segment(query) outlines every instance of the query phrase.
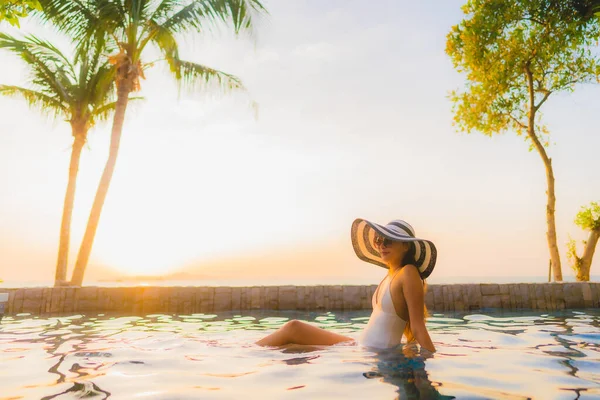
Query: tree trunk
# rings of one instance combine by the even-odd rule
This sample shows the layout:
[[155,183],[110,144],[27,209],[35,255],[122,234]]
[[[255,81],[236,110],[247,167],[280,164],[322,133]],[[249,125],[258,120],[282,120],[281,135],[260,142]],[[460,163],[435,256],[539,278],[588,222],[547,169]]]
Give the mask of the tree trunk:
[[547,239],[554,278],[555,281],[562,281],[562,273],[560,256],[557,244],[555,217],[555,205],[556,201],[554,184],[555,182],[551,160],[548,156],[535,131],[535,116],[539,106],[535,106],[535,99],[532,73],[528,63],[525,68],[529,92],[529,114],[527,132],[535,147],[544,162],[547,182],[547,202],[546,211],[547,233]]
[[547,239],[554,278],[554,280],[558,282],[562,281],[562,273],[560,255],[557,244],[555,216],[555,205],[556,201],[554,184],[555,182],[551,160],[546,154],[542,146],[540,146],[539,152],[543,159],[546,171],[547,185],[547,205],[546,210],[547,232]]
[[586,281],[590,281],[590,273],[591,265],[596,246],[598,241],[600,237],[600,229],[596,229],[591,231],[584,250],[583,254],[581,258],[581,264],[580,271],[578,274],[578,280]]
[[92,207],[84,236],[79,251],[75,267],[71,281],[71,285],[80,286],[82,285],[84,275],[89,259],[103,206],[110,184],[116,163],[118,154],[125,114],[128,103],[128,99],[132,86],[129,82],[121,82],[117,87],[117,100],[113,122],[109,155],[102,175],[100,181]]
[[55,286],[60,286],[66,284],[66,277],[68,261],[68,257],[70,242],[70,231],[76,188],[76,183],[79,167],[80,158],[83,146],[85,145],[87,134],[87,128],[74,125],[72,126],[74,139],[70,162],[68,183],[64,201],[59,243],[59,249],[58,253],[55,277]]

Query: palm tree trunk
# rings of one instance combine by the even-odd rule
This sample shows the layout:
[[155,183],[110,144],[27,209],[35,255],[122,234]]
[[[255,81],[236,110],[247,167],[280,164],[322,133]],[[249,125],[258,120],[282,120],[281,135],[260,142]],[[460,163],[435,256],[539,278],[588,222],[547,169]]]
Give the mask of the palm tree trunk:
[[554,279],[557,282],[562,281],[562,273],[560,256],[557,244],[555,216],[555,205],[556,201],[554,184],[555,182],[551,160],[548,156],[535,131],[535,116],[538,109],[541,104],[535,105],[535,95],[533,78],[529,62],[525,67],[525,71],[528,84],[529,96],[529,111],[527,131],[529,137],[543,160],[545,168],[547,183],[547,202],[546,211],[547,233],[546,233]]
[[103,206],[110,184],[116,163],[119,149],[125,114],[128,103],[129,94],[132,86],[123,82],[117,89],[117,100],[113,122],[109,155],[95,197],[86,229],[78,255],[71,281],[71,285],[80,286],[82,285],[84,275],[89,259]]
[[87,129],[79,127],[73,126],[73,133],[74,139],[70,162],[68,183],[64,201],[59,243],[59,249],[58,253],[55,277],[55,286],[60,286],[66,283],[66,277],[68,261],[68,257],[70,242],[70,231],[76,188],[76,183],[82,149],[85,144],[87,135]]
[[579,275],[581,276],[581,280],[586,281],[590,281],[590,273],[591,265],[596,246],[598,241],[600,237],[600,229],[596,229],[591,231],[584,250],[583,254],[581,258],[581,266]]

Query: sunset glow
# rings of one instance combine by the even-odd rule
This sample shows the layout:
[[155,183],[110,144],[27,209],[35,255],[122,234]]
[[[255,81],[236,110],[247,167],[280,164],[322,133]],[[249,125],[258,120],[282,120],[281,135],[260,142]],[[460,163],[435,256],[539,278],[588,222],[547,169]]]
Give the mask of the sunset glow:
[[[350,223],[359,216],[383,223],[401,217],[415,226],[417,234],[436,242],[440,252],[435,277],[519,275],[547,275],[548,256],[545,235],[545,177],[540,160],[516,134],[488,137],[455,133],[448,93],[464,83],[444,53],[445,32],[461,18],[460,2],[444,3],[434,16],[423,4],[387,4],[397,12],[375,17],[365,6],[316,8],[307,4],[299,8],[279,1],[270,8],[272,19],[262,25],[256,44],[224,35],[208,38],[197,37],[182,46],[182,56],[241,76],[249,94],[194,94],[178,90],[161,66],[149,71],[139,94],[146,98],[128,109],[117,167],[103,210],[90,261],[89,274],[101,279],[105,268],[124,275],[156,275],[180,272],[200,273],[204,268],[216,277],[221,269],[208,267],[230,260],[228,276],[255,278],[262,276],[300,277],[305,270],[314,271],[314,278],[349,274],[376,283],[382,272],[355,259],[349,243]],[[4,193],[0,200],[0,279],[17,279],[52,279],[72,139],[66,122],[50,122],[19,100],[2,97],[0,101],[0,184]],[[545,116],[553,140],[549,150],[556,170],[558,239],[565,277],[573,274],[564,257],[568,235],[581,240],[587,236],[572,223],[580,206],[600,197],[600,174],[588,166],[600,144],[595,125],[597,87],[583,87],[571,95],[549,99]],[[93,130],[82,156],[72,226],[70,270],[75,260],[107,154],[110,124],[103,124]],[[3,83],[26,81],[19,61],[4,52],[0,54]],[[44,32],[43,28],[26,21],[22,30]],[[306,20],[313,21],[310,33],[303,28]],[[258,113],[250,105],[250,99],[258,104]]]

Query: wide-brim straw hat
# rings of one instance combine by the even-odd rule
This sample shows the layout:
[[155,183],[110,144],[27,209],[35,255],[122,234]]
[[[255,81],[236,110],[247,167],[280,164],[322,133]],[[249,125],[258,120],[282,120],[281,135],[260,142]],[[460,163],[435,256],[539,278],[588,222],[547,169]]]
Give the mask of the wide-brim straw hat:
[[426,278],[432,273],[435,266],[437,255],[437,251],[435,246],[431,241],[415,237],[415,232],[412,226],[403,220],[393,220],[384,226],[359,218],[352,223],[351,233],[352,245],[357,256],[362,260],[385,268],[389,268],[374,245],[374,240],[376,233],[393,241],[412,242],[415,244],[415,265],[419,271],[422,280]]

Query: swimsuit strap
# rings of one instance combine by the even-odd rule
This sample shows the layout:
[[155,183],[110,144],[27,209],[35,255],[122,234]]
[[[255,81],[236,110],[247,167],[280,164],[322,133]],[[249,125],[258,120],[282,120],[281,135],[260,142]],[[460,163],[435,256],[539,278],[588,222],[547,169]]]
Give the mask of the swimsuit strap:
[[395,276],[402,268],[398,269],[396,272],[395,271],[392,275],[388,284],[388,293],[389,291],[391,296],[391,285],[393,280]]
[[395,276],[400,270],[402,268],[400,268],[390,276],[389,273],[384,279],[380,284],[377,289],[375,295],[376,304],[380,304],[381,303],[379,300],[379,290],[381,286],[381,283],[382,283],[386,280],[385,279],[390,278],[390,282],[388,284],[388,292],[390,292],[391,284],[392,281]]

